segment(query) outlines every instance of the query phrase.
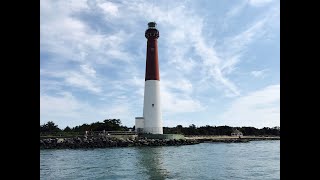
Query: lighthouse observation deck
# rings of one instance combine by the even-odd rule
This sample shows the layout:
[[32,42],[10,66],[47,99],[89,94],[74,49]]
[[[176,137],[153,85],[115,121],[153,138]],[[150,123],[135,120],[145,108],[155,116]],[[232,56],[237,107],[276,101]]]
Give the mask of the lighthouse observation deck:
[[155,39],[159,38],[159,32],[156,27],[157,24],[154,22],[149,22],[148,24],[148,28],[145,32],[145,36],[147,39],[152,38],[157,38]]

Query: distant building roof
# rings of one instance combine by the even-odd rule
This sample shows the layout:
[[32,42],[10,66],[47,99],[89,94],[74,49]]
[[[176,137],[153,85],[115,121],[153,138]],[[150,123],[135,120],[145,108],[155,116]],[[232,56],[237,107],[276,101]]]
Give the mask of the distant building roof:
[[231,133],[231,136],[241,136],[244,134],[242,132],[236,129],[232,131],[234,132]]
[[232,132],[238,134],[242,133],[242,132],[236,129],[237,130],[235,130]]

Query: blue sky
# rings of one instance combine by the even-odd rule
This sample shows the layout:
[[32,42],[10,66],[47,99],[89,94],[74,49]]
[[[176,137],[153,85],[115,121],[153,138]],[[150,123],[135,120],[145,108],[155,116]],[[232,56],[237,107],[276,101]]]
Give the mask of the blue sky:
[[40,5],[40,124],[52,121],[62,128],[100,121],[111,118],[121,119],[122,125],[133,127],[135,117],[142,116],[146,51],[146,39],[144,35],[148,22],[155,21],[160,34],[158,41],[162,113],[164,126],[173,127],[177,125],[189,126],[191,124],[198,126],[208,125],[251,126],[258,128],[280,126],[280,4],[278,0],[179,0],[175,1],[165,0],[156,1],[136,0],[107,1],[101,0],[64,0],[59,1],[41,0]]

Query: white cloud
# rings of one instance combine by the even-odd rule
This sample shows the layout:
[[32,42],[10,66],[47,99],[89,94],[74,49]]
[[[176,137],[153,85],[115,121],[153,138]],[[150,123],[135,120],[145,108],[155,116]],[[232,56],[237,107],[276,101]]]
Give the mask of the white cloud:
[[70,93],[64,92],[66,93],[60,93],[62,94],[58,97],[54,97],[46,95],[44,95],[40,96],[40,108],[42,112],[44,112],[52,114],[60,113],[61,114],[65,114],[65,116],[69,116],[71,111],[72,112],[81,109],[81,106]]
[[99,8],[100,6],[106,14],[111,14],[109,15],[116,16],[118,13],[118,6],[115,4],[111,2],[106,2],[99,4]]
[[[89,8],[85,1],[77,2],[73,4],[69,1],[42,1],[40,14],[41,21],[40,25],[41,51],[53,53],[61,59],[60,63],[65,63],[70,60],[72,61],[83,62],[88,61],[88,56],[93,61],[102,64],[108,64],[108,62],[115,60],[119,60],[128,61],[132,56],[121,47],[125,40],[132,35],[121,30],[114,33],[102,33],[94,29],[76,16],[73,14],[89,11]],[[109,2],[99,4],[106,9],[109,7],[110,12],[115,13],[116,11],[115,5]]]
[[96,77],[96,71],[88,64],[82,64],[84,65],[80,65],[82,72],[87,75],[91,77]]
[[233,17],[235,17],[246,7],[247,3],[247,1],[242,1],[238,4],[237,4],[229,10],[226,14],[226,15],[225,19],[227,20]]
[[251,75],[252,75],[257,78],[264,78],[266,76],[266,72],[269,70],[265,69],[263,70],[251,71]]
[[[251,44],[260,40],[266,40],[265,36],[267,35],[271,28],[273,28],[279,17],[279,9],[277,6],[270,8],[265,12],[263,14],[262,18],[259,18],[249,25],[246,28],[236,35],[227,37],[224,42],[219,48],[220,56],[223,61],[219,64],[220,68],[216,71],[221,73],[227,75],[231,73],[236,69],[236,65],[241,62],[240,59],[246,52],[249,48]],[[230,83],[227,79],[225,84],[230,88],[224,91],[228,94],[226,95],[233,97],[240,94],[240,92],[234,83]],[[265,71],[261,72],[253,72],[252,74],[257,76],[264,77]],[[235,9],[240,8],[236,11],[240,11],[241,8],[243,8],[243,4],[241,4]],[[231,94],[229,90],[234,91]],[[221,79],[224,80],[224,79],[221,75]]]
[[255,40],[257,40],[257,39],[265,34],[266,30],[264,27],[264,26],[269,19],[267,16],[266,18],[260,19],[256,21],[252,24],[246,29],[235,36],[231,37],[226,39],[225,44],[229,51],[228,54],[232,55],[237,54],[242,54],[246,47]]
[[[40,121],[41,123],[45,123],[48,121],[54,121],[57,125],[58,123],[60,128],[62,127],[60,126],[74,125],[78,123],[77,121],[84,121],[87,116],[88,115],[84,116],[84,111],[88,111],[87,106],[85,103],[81,103],[76,100],[74,96],[73,96],[69,93],[63,93],[59,96],[55,96],[57,97],[46,95],[41,95],[40,98]],[[76,122],[71,122],[74,121]]]
[[[140,14],[140,18],[146,18],[153,17],[160,24],[165,24],[169,27],[170,31],[165,32],[164,43],[168,43],[168,47],[180,47],[178,48],[168,48],[168,55],[171,59],[168,59],[168,64],[174,64],[179,73],[183,73],[187,74],[194,70],[195,67],[200,67],[205,76],[209,76],[211,80],[221,84],[226,90],[225,91],[238,96],[240,92],[237,87],[226,75],[231,73],[238,60],[227,58],[222,60],[212,44],[209,44],[203,33],[203,18],[195,15],[188,9],[182,5],[169,9],[165,6],[154,7],[151,11],[151,4],[147,2],[135,2],[125,1],[122,9],[119,9],[115,3],[99,1],[97,5],[109,13],[114,14],[126,11],[126,13],[121,13],[120,20],[127,18],[133,20],[132,17],[127,17],[133,14]],[[129,33],[121,31],[115,34],[103,35],[93,31],[85,24],[81,21],[75,18],[71,15],[75,10],[66,8],[59,4],[55,10],[58,13],[62,12],[56,20],[51,13],[50,16],[53,20],[48,22],[42,21],[41,26],[42,46],[48,51],[54,52],[61,55],[66,59],[86,62],[88,57],[97,63],[103,63],[107,64],[108,59],[119,59],[128,62],[133,56],[122,50],[122,43],[125,42],[124,38],[131,37]],[[193,48],[199,58],[196,63],[193,58],[188,57],[188,52]],[[81,5],[79,10],[88,9],[87,5]],[[72,78],[67,81],[76,84],[80,84]],[[89,86],[86,81],[81,81],[87,85]],[[178,22],[183,22],[183,24],[177,23]],[[89,89],[96,91],[94,88]],[[198,76],[200,79],[202,76]]]
[[59,96],[54,96],[43,94],[40,97],[40,123],[45,123],[48,121],[52,121],[59,125],[59,128],[64,128],[67,126],[72,127],[86,123],[90,123],[98,121],[102,121],[107,118],[120,118],[123,124],[129,126],[133,124],[128,117],[133,117],[128,107],[128,103],[114,102],[108,102],[104,105],[89,105],[89,103],[78,99],[69,92],[61,92]]
[[160,89],[161,93],[161,106],[164,113],[173,114],[177,113],[190,112],[196,112],[204,110],[205,108],[199,101],[195,99],[190,95],[192,91],[192,85],[189,81],[185,80],[174,80],[172,81],[163,81],[166,83],[161,83]]
[[220,67],[222,72],[225,74],[230,74],[237,68],[235,67],[238,62],[239,64],[240,59],[240,55],[238,54],[235,55],[230,57],[224,62],[222,62]]
[[[49,70],[51,71],[46,70],[42,70],[41,76],[59,78],[63,79],[65,87],[66,86],[70,86],[84,89],[94,93],[99,93],[102,91],[101,86],[97,83],[99,82],[97,78],[95,76],[95,70],[90,67],[87,65],[81,65],[81,71],[64,69],[63,71],[57,70]],[[41,84],[42,86],[45,84]]]
[[233,101],[231,105],[218,119],[222,121],[225,124],[233,126],[252,126],[260,128],[265,127],[271,127],[280,125],[280,85],[272,85],[268,86],[261,90],[253,92],[245,96],[240,97]]
[[83,40],[89,38],[86,38],[86,33],[87,29],[86,25],[79,20],[72,17],[73,13],[79,12],[87,8],[85,1],[47,1],[43,0],[45,1],[41,1],[40,20],[40,36],[41,50],[43,51],[55,53],[64,57],[67,59],[77,60],[81,60],[81,56],[79,54],[78,48],[81,43],[77,43],[79,39]]
[[85,76],[80,74],[76,72],[69,72],[71,73],[67,73],[65,77],[65,82],[72,86],[83,88],[84,88],[95,93],[99,93],[101,92],[101,88],[95,84]]
[[161,92],[161,105],[163,113],[171,114],[180,113],[193,112],[197,112],[201,111],[205,109],[198,100],[193,99],[189,97],[180,97],[180,96],[169,91],[170,92],[163,90]]
[[266,5],[275,0],[249,0],[248,2],[250,5],[258,7]]
[[161,82],[161,86],[167,89],[174,90],[176,90],[180,92],[178,93],[182,93],[186,95],[189,94],[191,94],[193,90],[193,86],[191,82],[188,80],[184,78],[181,78],[167,77],[162,81]]
[[41,80],[40,78],[40,93],[54,92],[59,92],[63,91],[63,87],[62,89],[63,83],[57,81],[49,80]]

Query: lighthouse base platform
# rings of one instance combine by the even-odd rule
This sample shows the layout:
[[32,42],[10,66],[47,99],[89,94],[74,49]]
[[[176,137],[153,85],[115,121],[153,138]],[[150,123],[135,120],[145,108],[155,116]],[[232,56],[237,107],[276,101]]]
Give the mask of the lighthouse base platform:
[[185,139],[184,135],[180,134],[139,134],[139,137],[150,139],[175,139],[177,140],[181,139]]

